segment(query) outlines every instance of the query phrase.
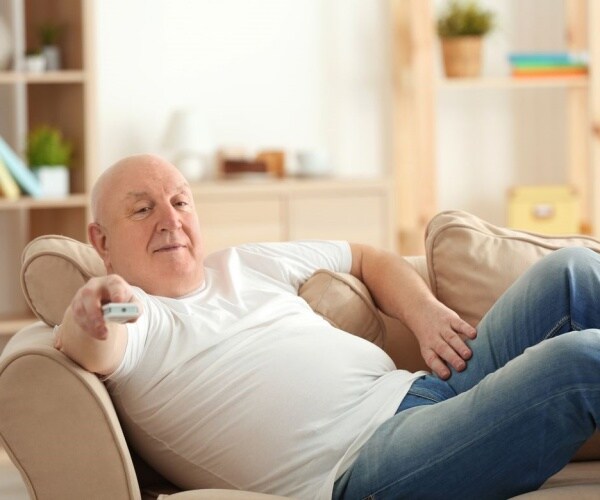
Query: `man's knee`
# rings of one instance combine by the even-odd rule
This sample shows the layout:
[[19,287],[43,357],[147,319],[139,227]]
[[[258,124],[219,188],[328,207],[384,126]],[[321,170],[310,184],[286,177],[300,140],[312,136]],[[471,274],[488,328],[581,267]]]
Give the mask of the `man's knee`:
[[557,250],[548,255],[544,260],[563,267],[570,267],[588,263],[594,261],[597,263],[600,259],[597,253],[590,249],[585,247],[566,247]]
[[[600,369],[600,329],[586,329],[586,330],[570,332],[541,343],[538,347],[541,352],[538,360],[542,363],[547,363],[548,367],[554,370],[568,370],[573,369],[576,371],[584,367],[596,366]],[[595,372],[600,376],[600,370]]]

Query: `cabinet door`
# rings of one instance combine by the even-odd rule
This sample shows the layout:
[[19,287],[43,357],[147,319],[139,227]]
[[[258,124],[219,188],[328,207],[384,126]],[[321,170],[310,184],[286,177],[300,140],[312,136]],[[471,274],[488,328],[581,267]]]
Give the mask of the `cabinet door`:
[[281,241],[284,237],[282,226],[282,214],[281,203],[278,198],[266,199],[259,199],[240,197],[236,200],[208,199],[204,197],[195,201],[203,235],[206,254],[227,247],[249,242],[276,241]]
[[300,196],[291,198],[289,204],[289,239],[340,239],[360,243],[370,244],[382,248],[390,248],[389,214],[386,197],[378,193],[368,194],[336,195],[331,193],[326,196]]

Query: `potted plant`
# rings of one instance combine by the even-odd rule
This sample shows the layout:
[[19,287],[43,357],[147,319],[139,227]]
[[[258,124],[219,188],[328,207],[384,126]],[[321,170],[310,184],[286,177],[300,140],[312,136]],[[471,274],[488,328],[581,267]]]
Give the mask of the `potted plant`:
[[53,71],[61,69],[61,56],[60,49],[58,45],[58,40],[62,32],[62,28],[60,25],[50,22],[46,22],[39,27],[39,34],[42,47],[42,53],[46,60],[46,70]]
[[450,0],[446,8],[440,15],[437,22],[437,33],[441,39],[445,73],[447,77],[475,77],[481,75],[482,43],[483,37],[495,28],[495,16],[493,12],[481,8],[475,0]]
[[42,125],[32,130],[28,135],[26,153],[29,165],[36,174],[40,182],[43,195],[49,197],[63,197],[69,194],[69,168],[71,164],[72,154],[72,144],[64,139],[61,132],[56,128],[46,125]]
[[39,49],[31,49],[26,51],[25,58],[25,68],[27,72],[32,73],[40,73],[44,71],[46,67],[46,60],[44,56]]

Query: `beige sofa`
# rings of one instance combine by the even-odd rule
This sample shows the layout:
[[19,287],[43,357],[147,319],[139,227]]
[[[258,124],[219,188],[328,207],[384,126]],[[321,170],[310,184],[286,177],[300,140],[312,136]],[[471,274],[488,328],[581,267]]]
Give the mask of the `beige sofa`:
[[[83,370],[52,347],[52,325],[58,323],[74,291],[91,276],[105,273],[102,264],[90,246],[62,237],[43,237],[31,243],[23,253],[22,285],[25,295],[32,309],[41,321],[16,333],[0,356],[0,441],[21,473],[32,499],[137,499],[141,498],[206,499],[274,499],[279,497],[248,492],[207,490],[181,492],[151,469],[130,450],[107,391],[97,377]],[[566,245],[584,245],[600,252],[600,242],[586,237],[551,238],[495,227],[465,212],[443,212],[431,220],[426,237],[426,256],[408,258],[439,299],[453,308],[474,325],[498,296],[525,269],[544,254]],[[318,271],[301,289],[300,293],[316,311],[338,326],[383,346],[399,367],[415,370],[424,367],[416,342],[408,330],[398,321],[379,315],[363,285],[350,276]],[[579,452],[577,459],[546,483],[543,489],[519,497],[536,499],[567,498],[600,498],[600,460],[600,442],[594,436]]]

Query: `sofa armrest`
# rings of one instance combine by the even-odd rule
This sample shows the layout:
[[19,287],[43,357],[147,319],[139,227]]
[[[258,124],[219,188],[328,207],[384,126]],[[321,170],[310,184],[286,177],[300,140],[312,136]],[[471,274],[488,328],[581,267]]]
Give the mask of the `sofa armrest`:
[[130,455],[111,400],[102,382],[94,375],[82,369],[53,347],[53,330],[40,322],[22,330],[13,337],[0,356],[0,441],[20,472],[32,498],[87,498],[140,499],[140,491]]

